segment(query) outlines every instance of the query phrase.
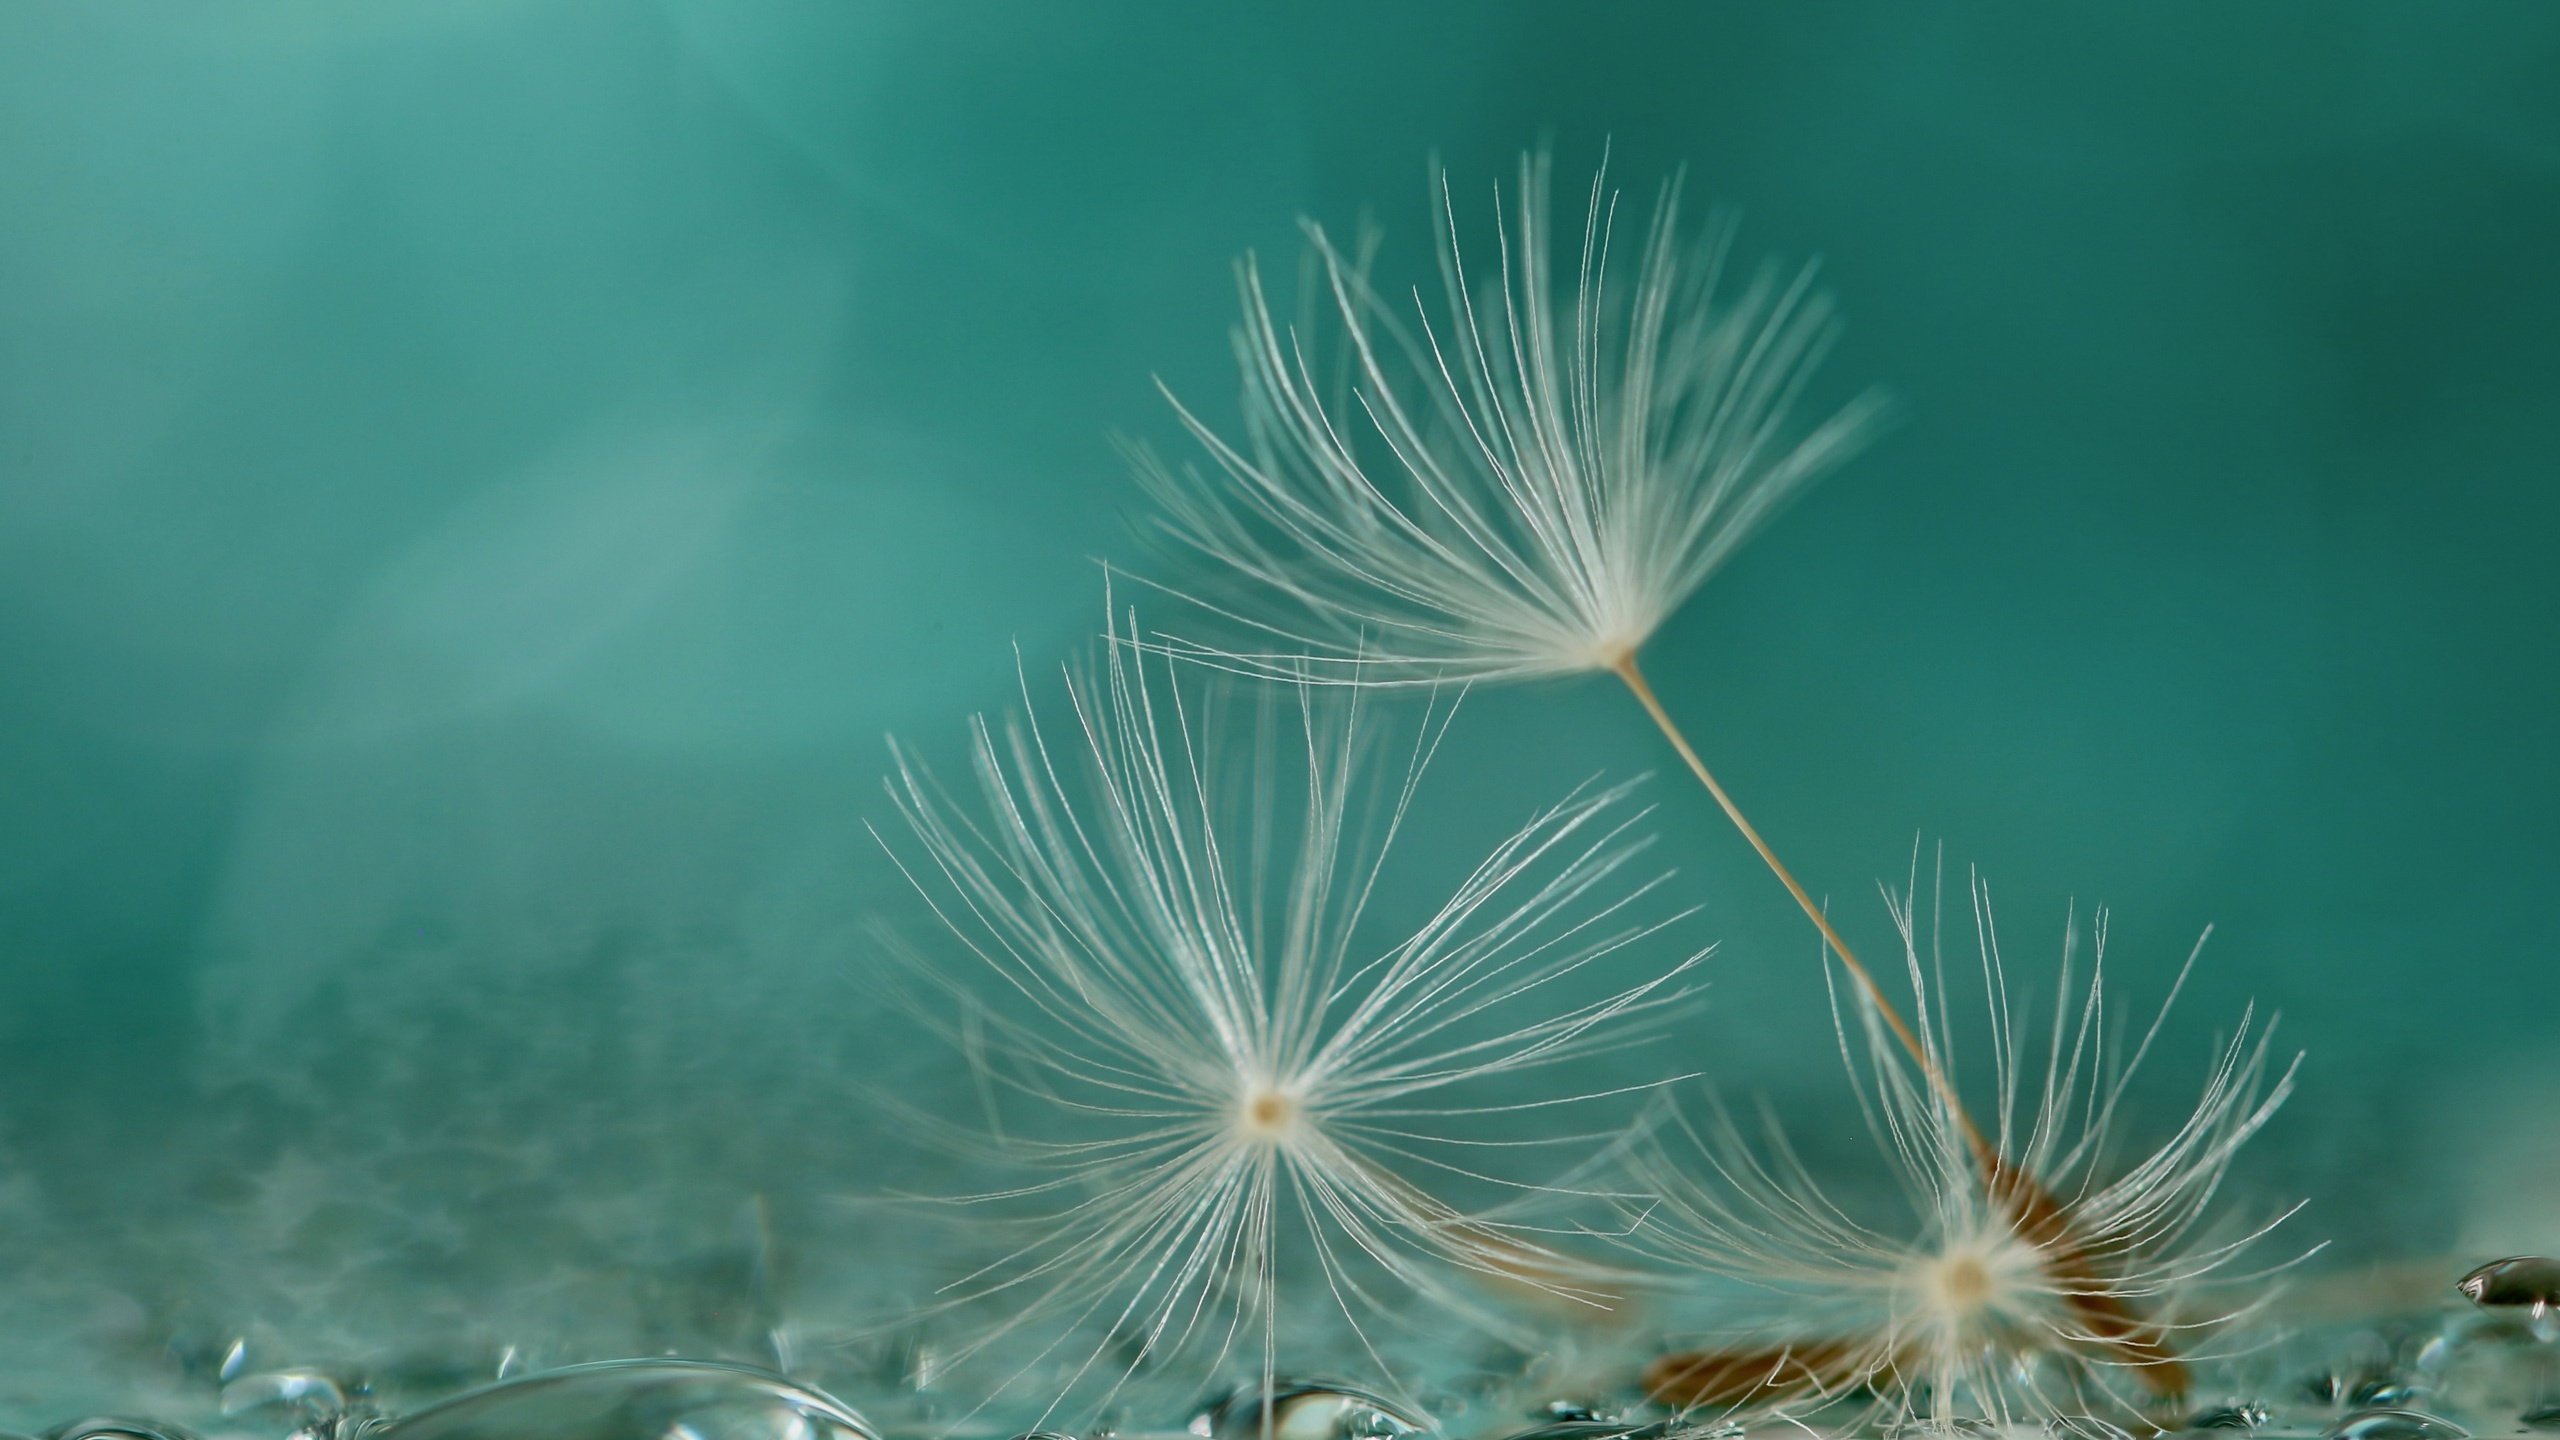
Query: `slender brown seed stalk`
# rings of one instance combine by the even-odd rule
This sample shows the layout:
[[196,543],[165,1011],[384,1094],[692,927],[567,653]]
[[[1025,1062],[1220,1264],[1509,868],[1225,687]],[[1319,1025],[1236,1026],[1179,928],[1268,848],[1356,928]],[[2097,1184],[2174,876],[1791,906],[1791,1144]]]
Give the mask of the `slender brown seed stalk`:
[[1995,1153],[1908,1024],[1812,897],[1793,875],[1701,760],[1649,685],[1631,651],[1612,666],[1699,781],[1804,912],[1912,1058],[1961,1131],[1989,1180],[1997,1162]]
[[[2188,1373],[2166,1341],[2164,1330],[2103,1291],[2103,1276],[2074,1224],[2068,1207],[2026,1172],[2008,1163],[1986,1138],[1916,1034],[1803,885],[1793,875],[1700,758],[1644,677],[1632,650],[1610,665],[1736,828],[1798,904],[1914,1062],[1960,1132],[1983,1177],[1989,1196],[2012,1214],[2022,1237],[2047,1252],[2049,1273],[2064,1286],[2070,1304],[2087,1325],[2092,1343],[2132,1368],[2153,1393],[2172,1397],[2186,1392]],[[1699,1352],[1656,1361],[1656,1369],[1684,1361],[1721,1366],[1717,1352]],[[1780,1351],[1760,1357],[1775,1360]]]

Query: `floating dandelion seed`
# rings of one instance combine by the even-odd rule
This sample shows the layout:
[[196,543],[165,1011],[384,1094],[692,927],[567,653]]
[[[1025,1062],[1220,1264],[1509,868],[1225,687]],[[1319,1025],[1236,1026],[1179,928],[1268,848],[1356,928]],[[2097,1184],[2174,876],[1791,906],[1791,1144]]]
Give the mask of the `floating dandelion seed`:
[[[2098,915],[2090,977],[2075,994],[2067,939],[2050,1032],[2039,1058],[2015,1023],[1984,886],[1973,883],[1997,1121],[1988,1176],[1971,1134],[1859,991],[1857,1043],[1843,1023],[1840,1046],[1869,1127],[1919,1213],[1912,1238],[1874,1230],[1827,1195],[1773,1121],[1756,1147],[1720,1105],[1703,1122],[1679,1121],[1708,1172],[1697,1176],[1658,1142],[1643,1149],[1637,1165],[1659,1199],[1635,1240],[1658,1259],[1783,1295],[1786,1328],[1655,1361],[1646,1381],[1657,1396],[1680,1405],[1765,1407],[1799,1415],[1863,1398],[1935,1429],[2129,1411],[2187,1389],[2180,1337],[2229,1323],[2252,1306],[2216,1312],[2201,1299],[2210,1290],[2265,1278],[2226,1272],[2282,1216],[2236,1237],[2208,1226],[2206,1214],[2237,1152],[2288,1096],[2292,1067],[2270,1077],[2271,1035],[2251,1036],[2251,1014],[2218,1049],[2192,1113],[2158,1148],[2125,1165],[2113,1141],[2128,1084],[2157,1039],[2195,955],[2129,1056],[2118,1056],[2104,1007],[2105,914]],[[1944,968],[1931,937],[1926,960],[1908,899],[1893,905],[1934,1074],[1954,1072]]]
[[1446,179],[1439,192],[1446,317],[1404,319],[1314,224],[1308,225],[1321,287],[1340,326],[1347,394],[1320,375],[1299,333],[1276,324],[1252,260],[1241,267],[1244,319],[1235,341],[1245,385],[1245,442],[1232,446],[1177,400],[1181,420],[1206,450],[1214,476],[1139,459],[1173,537],[1240,580],[1253,596],[1228,614],[1278,643],[1276,652],[1170,640],[1171,648],[1248,672],[1361,683],[1553,676],[1619,669],[1788,496],[1861,445],[1880,409],[1870,398],[1799,434],[1794,402],[1834,334],[1831,306],[1811,272],[1765,270],[1730,295],[1722,288],[1733,228],[1721,222],[1694,248],[1681,241],[1676,185],[1665,187],[1641,242],[1632,287],[1611,270],[1618,198],[1594,178],[1568,305],[1559,301],[1545,157],[1523,158],[1515,219],[1497,228],[1497,282],[1477,290],[1462,259]]
[[[1068,677],[1072,743],[1036,723],[974,727],[978,805],[960,804],[903,754],[889,788],[925,857],[905,866],[954,936],[1003,982],[984,1020],[985,1074],[1041,1114],[1015,1119],[993,1143],[1030,1178],[966,1203],[1029,1206],[1026,1241],[948,1291],[952,1305],[994,1301],[1006,1312],[958,1358],[1020,1331],[1042,1348],[1006,1386],[1033,1374],[1062,1397],[1088,1378],[1118,1389],[1138,1362],[1200,1342],[1218,1359],[1258,1338],[1265,1393],[1276,1373],[1278,1300],[1301,1278],[1329,1296],[1385,1379],[1393,1380],[1369,1330],[1406,1293],[1488,1325],[1496,1321],[1458,1284],[1469,1271],[1603,1306],[1588,1270],[1545,1247],[1528,1226],[1461,1211],[1416,1176],[1489,1182],[1481,1155],[1574,1137],[1470,1136],[1465,1117],[1498,1112],[1515,1121],[1600,1094],[1519,1094],[1479,1083],[1540,1072],[1621,1044],[1688,993],[1678,981],[1703,954],[1598,1000],[1569,999],[1565,979],[1679,918],[1633,918],[1659,880],[1620,882],[1636,850],[1620,789],[1579,791],[1502,840],[1419,927],[1381,944],[1364,921],[1382,861],[1448,715],[1435,701],[1398,778],[1365,762],[1380,746],[1356,703],[1297,691],[1293,726],[1266,726],[1244,794],[1222,783],[1195,700],[1148,673],[1160,660],[1114,637],[1097,678]],[[1268,821],[1302,770],[1304,798],[1288,864],[1271,865]],[[1111,1337],[1080,1357],[1066,1349],[1077,1332]]]

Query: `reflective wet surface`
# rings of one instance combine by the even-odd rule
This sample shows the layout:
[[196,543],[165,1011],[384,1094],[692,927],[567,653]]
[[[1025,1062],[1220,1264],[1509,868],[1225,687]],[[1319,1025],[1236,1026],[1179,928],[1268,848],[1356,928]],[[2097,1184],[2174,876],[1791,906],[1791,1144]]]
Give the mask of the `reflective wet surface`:
[[41,1440],[198,1440],[193,1433],[182,1427],[158,1422],[119,1417],[90,1417],[57,1426],[43,1432]]
[[867,1421],[834,1398],[771,1373],[726,1364],[667,1360],[624,1360],[579,1366],[498,1383],[363,1430],[373,1440],[723,1440],[880,1440]]
[[[1643,1422],[1597,1419],[1562,1419],[1511,1433],[1506,1440],[1663,1440],[1674,1432],[1675,1427],[1667,1422]],[[1702,1433],[1708,1428],[1700,1427]]]
[[1266,1409],[1269,1435],[1276,1440],[1389,1440],[1423,1431],[1423,1422],[1377,1394],[1351,1386],[1310,1382],[1281,1381],[1265,1392],[1259,1385],[1239,1387],[1209,1404],[1193,1418],[1188,1428],[1193,1434],[1215,1440],[1253,1440],[1264,1433]]
[[2186,1428],[2193,1431],[2255,1431],[2268,1425],[2273,1417],[2270,1407],[2250,1401],[2208,1408],[2195,1413],[2187,1419]]
[[2324,1440],[2463,1440],[2471,1432],[2440,1417],[2413,1410],[2387,1408],[2358,1411],[2343,1418],[2324,1433]]
[[[748,1363],[663,1357],[544,1367],[535,1354],[492,1333],[354,1362],[298,1363],[309,1351],[254,1325],[231,1331],[199,1322],[145,1346],[159,1360],[163,1398],[57,1425],[24,1427],[41,1440],[804,1440],[1180,1440],[1260,1440],[1266,1408],[1274,1440],[1702,1440],[1753,1434],[2084,1440],[2238,1434],[2258,1440],[2514,1440],[2560,1430],[2560,1350],[2531,1324],[2541,1279],[2535,1268],[2499,1261],[2476,1287],[2492,1304],[2441,1288],[2439,1305],[2354,1323],[2305,1323],[2261,1348],[2199,1362],[2197,1395],[2177,1412],[2108,1411],[2060,1386],[2039,1393],[2071,1398],[2060,1414],[2022,1415],[2005,1426],[1970,1414],[1924,1424],[1860,1394],[1804,1417],[1810,1429],[1760,1414],[1668,1413],[1638,1389],[1645,1352],[1595,1344],[1544,1352],[1481,1344],[1453,1353],[1450,1371],[1411,1403],[1360,1385],[1304,1379],[1238,1387],[1184,1407],[1173,1377],[1139,1377],[1106,1410],[1058,1411],[1059,1425],[1029,1432],[1007,1426],[997,1405],[981,1420],[968,1385],[946,1383],[932,1332],[918,1324],[880,1328],[855,1342],[816,1341],[798,1350],[799,1376]],[[740,1343],[808,1324],[776,1298],[771,1261],[750,1244],[648,1272],[688,1278],[649,1291],[710,1324],[734,1313]],[[1035,1413],[1055,1393],[1025,1379],[1015,1407]]]

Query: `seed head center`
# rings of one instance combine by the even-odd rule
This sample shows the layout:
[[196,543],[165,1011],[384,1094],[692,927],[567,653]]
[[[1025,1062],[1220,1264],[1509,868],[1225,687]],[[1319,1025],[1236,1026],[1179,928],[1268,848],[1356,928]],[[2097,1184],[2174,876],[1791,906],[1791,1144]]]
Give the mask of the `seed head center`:
[[1950,1309],[1963,1313],[1978,1311],[1990,1300],[1994,1287],[1994,1279],[1987,1264],[1978,1256],[1961,1254],[1945,1260],[1938,1268],[1937,1281],[1941,1297]]
[[1264,1084],[1249,1089],[1243,1099],[1238,1119],[1241,1130],[1249,1138],[1268,1143],[1283,1141],[1295,1128],[1302,1113],[1300,1102],[1295,1096],[1275,1086]]

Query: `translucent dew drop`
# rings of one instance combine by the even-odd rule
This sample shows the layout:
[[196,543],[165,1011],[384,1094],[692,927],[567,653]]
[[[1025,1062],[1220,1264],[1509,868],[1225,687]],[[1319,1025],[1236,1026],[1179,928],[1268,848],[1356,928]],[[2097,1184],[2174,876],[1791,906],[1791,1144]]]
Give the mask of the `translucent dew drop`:
[[621,1360],[574,1366],[502,1381],[394,1419],[369,1432],[368,1440],[668,1440],[714,1435],[723,1440],[879,1440],[878,1432],[854,1411],[828,1396],[772,1373],[723,1363],[673,1360]]
[[338,1415],[348,1409],[347,1394],[335,1378],[319,1370],[299,1368],[240,1375],[225,1382],[220,1393],[220,1409],[226,1417],[269,1406],[295,1406],[320,1415]]
[[2197,1412],[2187,1420],[2186,1428],[2191,1431],[2255,1431],[2268,1425],[2273,1417],[2269,1406],[2255,1401],[2245,1401],[2211,1408]]
[[2411,1383],[2392,1377],[2374,1377],[2359,1383],[2347,1395],[2347,1404],[2358,1409],[2406,1408],[2422,1396],[2421,1388]]
[[[1504,1440],[1665,1440],[1676,1428],[1665,1422],[1643,1423],[1595,1418],[1555,1420],[1508,1436]],[[1680,1433],[1685,1439],[1693,1432],[1681,1429]],[[1729,1433],[1739,1433],[1739,1427],[1733,1427]]]
[[180,1426],[159,1422],[118,1417],[90,1417],[57,1426],[43,1433],[42,1440],[197,1440],[192,1432]]
[[2560,1307],[2560,1260],[2536,1256],[2518,1256],[2495,1261],[2472,1270],[2457,1283],[2457,1289],[2483,1308],[2520,1308],[2539,1316]]
[[2468,1440],[2469,1432],[2447,1420],[2415,1410],[2387,1408],[2359,1411],[2346,1416],[2324,1433],[2322,1440]]
[[[1384,1398],[1350,1386],[1311,1382],[1279,1381],[1270,1386],[1267,1403],[1271,1440],[1389,1440],[1423,1431],[1424,1425]],[[1266,1392],[1256,1385],[1242,1386],[1208,1405],[1190,1422],[1189,1431],[1208,1440],[1258,1440],[1263,1431]]]

